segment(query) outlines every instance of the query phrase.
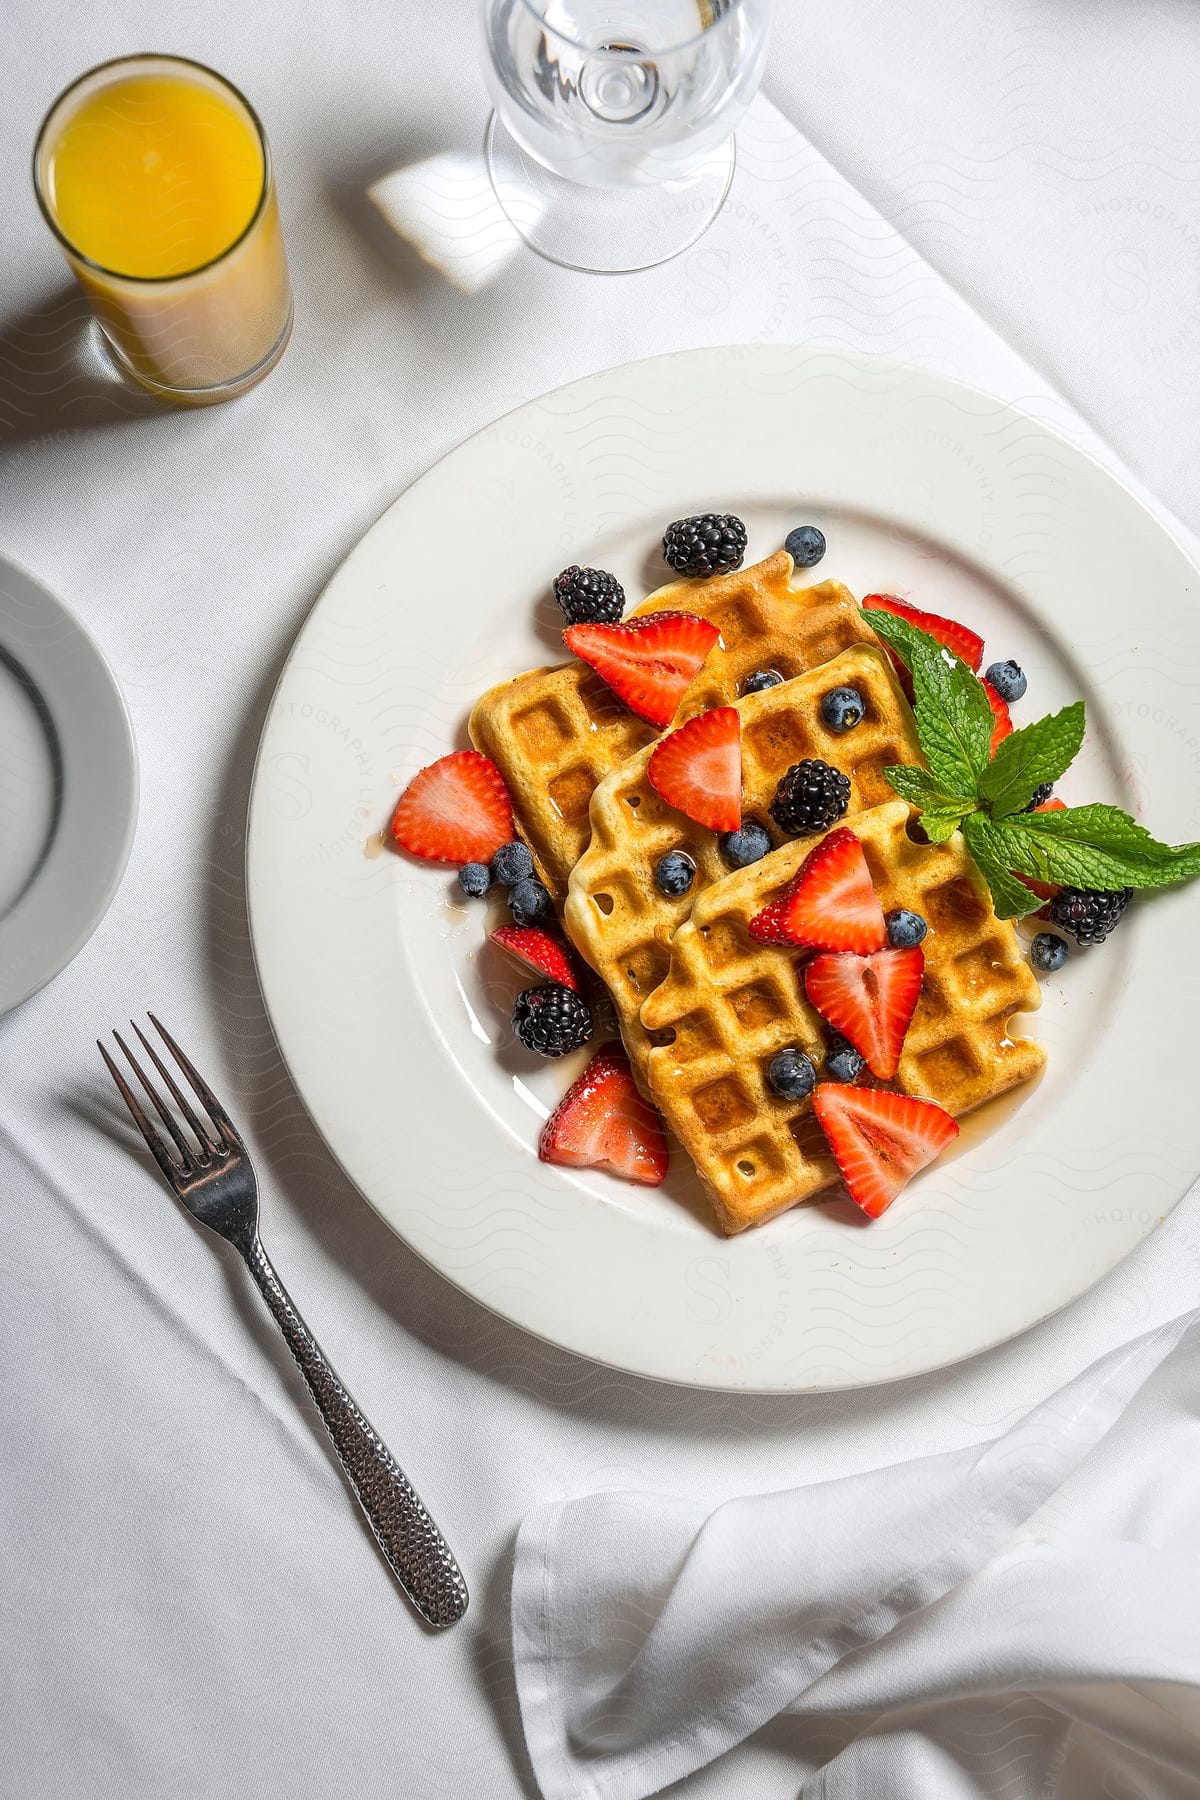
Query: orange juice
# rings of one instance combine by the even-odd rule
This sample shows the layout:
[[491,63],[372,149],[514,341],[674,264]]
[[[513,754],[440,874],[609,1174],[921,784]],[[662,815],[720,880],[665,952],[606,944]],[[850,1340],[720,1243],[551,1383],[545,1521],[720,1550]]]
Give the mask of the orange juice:
[[136,57],[95,69],[60,97],[43,127],[34,159],[39,200],[118,357],[141,382],[174,398],[199,401],[229,397],[261,377],[282,352],[291,326],[291,301],[268,148],[257,118],[236,90],[201,65],[170,57]]

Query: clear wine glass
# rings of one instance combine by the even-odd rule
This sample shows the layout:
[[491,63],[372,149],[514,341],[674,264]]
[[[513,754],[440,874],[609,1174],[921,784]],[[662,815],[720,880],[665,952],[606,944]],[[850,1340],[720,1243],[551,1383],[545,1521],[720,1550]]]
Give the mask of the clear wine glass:
[[585,270],[612,272],[649,267],[678,254],[707,230],[728,192],[736,159],[732,133],[759,86],[766,52],[770,0],[483,0],[487,81],[495,108],[485,139],[489,171],[499,203],[527,243],[550,261]]

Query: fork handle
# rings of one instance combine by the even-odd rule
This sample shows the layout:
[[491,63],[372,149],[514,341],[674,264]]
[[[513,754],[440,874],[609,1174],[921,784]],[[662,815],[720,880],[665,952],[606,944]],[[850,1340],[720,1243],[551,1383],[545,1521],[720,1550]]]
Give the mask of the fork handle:
[[256,1235],[251,1245],[240,1246],[251,1273],[284,1336],[329,1433],[341,1463],[393,1574],[419,1614],[430,1624],[443,1629],[459,1620],[468,1608],[468,1589],[456,1560],[416,1492],[390,1452],[343,1385],[282,1284]]

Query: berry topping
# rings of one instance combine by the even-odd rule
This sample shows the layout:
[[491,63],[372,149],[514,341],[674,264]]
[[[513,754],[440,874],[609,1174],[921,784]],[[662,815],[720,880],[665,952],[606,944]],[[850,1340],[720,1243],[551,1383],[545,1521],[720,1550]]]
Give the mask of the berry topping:
[[745,679],[743,686],[743,694],[747,695],[768,690],[783,683],[784,677],[777,671],[773,669],[757,670]]
[[758,822],[751,820],[742,823],[738,830],[731,832],[722,838],[720,847],[723,858],[732,869],[739,869],[752,865],[767,855],[771,847],[771,841],[767,832]]
[[627,1179],[649,1185],[660,1185],[668,1170],[668,1149],[658,1114],[637,1090],[626,1057],[617,1045],[605,1045],[596,1054],[543,1127],[537,1152],[541,1161],[577,1168],[606,1166]]
[[816,1085],[816,1069],[810,1057],[793,1046],[779,1051],[772,1057],[767,1069],[767,1082],[774,1092],[783,1098],[795,1100],[807,1098],[813,1091]]
[[736,831],[741,822],[741,754],[739,717],[735,709],[724,706],[699,715],[661,740],[652,753],[647,768],[648,780],[663,799],[695,822],[719,832]]
[[564,631],[565,645],[593,669],[627,707],[638,716],[660,727],[668,725],[698,670],[719,639],[719,630],[706,620],[684,613],[658,612],[620,624],[578,624]]
[[805,568],[815,566],[826,553],[826,542],[824,534],[815,526],[803,525],[790,530],[785,540],[785,547],[798,567]]
[[747,547],[747,535],[744,523],[734,515],[709,513],[678,520],[669,526],[662,540],[662,554],[669,567],[682,577],[705,577],[729,573],[740,567]]
[[837,733],[849,732],[861,724],[865,714],[865,703],[859,691],[853,687],[843,686],[832,690],[823,697],[820,708],[821,718],[828,729]]
[[990,756],[994,756],[1000,743],[1012,733],[1013,727],[1007,702],[986,678],[982,684],[995,719],[995,723],[989,747]]
[[1050,921],[1074,937],[1081,946],[1103,943],[1120,921],[1132,892],[1130,888],[1118,890],[1088,890],[1063,886],[1053,898],[1047,911]]
[[897,908],[886,914],[887,941],[893,948],[906,949],[920,944],[925,938],[928,928],[925,919],[920,915],[906,908]]
[[654,879],[659,892],[669,898],[680,898],[689,892],[695,877],[695,866],[691,858],[682,852],[673,851],[665,854],[655,866]]
[[514,839],[500,847],[492,858],[491,871],[494,880],[509,889],[519,882],[533,876],[535,862],[529,849],[523,842]]
[[830,1031],[825,1058],[825,1070],[831,1080],[851,1084],[858,1080],[866,1066],[864,1057],[839,1033]]
[[459,870],[458,881],[463,892],[471,898],[480,898],[486,895],[491,885],[491,871],[487,865],[479,862],[469,862]]
[[769,811],[780,829],[793,836],[802,836],[829,829],[846,812],[852,787],[847,775],[818,759],[806,759],[788,769],[779,783]]
[[833,1083],[823,1083],[813,1096],[813,1106],[851,1199],[872,1219],[883,1213],[911,1177],[929,1164],[960,1132],[956,1121],[936,1103],[882,1090],[849,1087]]
[[540,920],[553,918],[553,908],[550,895],[544,885],[538,879],[526,878],[515,884],[509,894],[509,905],[515,922],[520,926],[530,925]]
[[923,951],[918,947],[900,950],[886,948],[869,955],[821,953],[805,969],[805,988],[808,999],[825,1020],[862,1053],[872,1073],[884,1081],[896,1075],[903,1043],[920,994],[924,965]]
[[[862,604],[864,610],[877,609],[890,612],[930,635],[953,652],[974,672],[978,672],[982,660],[983,640],[978,634],[954,620],[919,609],[891,595],[872,594],[864,597]],[[889,651],[907,696],[912,699],[911,683],[906,666],[896,652]]]
[[620,620],[625,606],[625,595],[622,586],[612,574],[606,571],[572,565],[557,575],[553,585],[554,597],[569,625],[584,623],[611,623]]
[[580,981],[569,952],[560,939],[536,927],[505,925],[492,931],[489,941],[512,954],[519,962],[551,981],[574,991],[579,992]]
[[1030,950],[1030,960],[1035,969],[1043,973],[1054,973],[1065,964],[1068,954],[1068,946],[1062,938],[1053,933],[1041,932],[1034,937]]
[[590,1011],[578,993],[557,981],[524,990],[517,998],[511,1016],[514,1029],[527,1049],[548,1057],[556,1058],[576,1050],[591,1039],[593,1027]]
[[1027,679],[1024,672],[1014,660],[1008,660],[991,664],[986,671],[984,678],[1004,701],[1009,704],[1019,701],[1027,692]]
[[392,834],[398,846],[424,859],[451,863],[488,862],[500,846],[513,837],[512,809],[501,773],[494,763],[474,749],[450,753],[416,774],[395,807],[391,825]]
[[862,955],[883,949],[887,940],[883,911],[876,896],[862,846],[854,832],[844,827],[833,831],[810,853],[781,896],[752,919],[748,928],[751,938],[760,943],[800,945],[833,951],[853,951]]
[[1022,810],[1026,812],[1034,812],[1040,810],[1062,810],[1064,803],[1058,802],[1056,807],[1048,809],[1047,804],[1053,793],[1053,783],[1043,783],[1036,788],[1029,802]]

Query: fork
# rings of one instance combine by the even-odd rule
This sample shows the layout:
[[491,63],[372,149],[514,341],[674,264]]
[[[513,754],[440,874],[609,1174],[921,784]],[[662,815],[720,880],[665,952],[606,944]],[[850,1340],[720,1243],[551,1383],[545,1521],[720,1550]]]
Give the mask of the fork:
[[154,1015],[148,1018],[207,1114],[204,1122],[150,1041],[134,1021],[131,1027],[197,1142],[189,1143],[176,1119],[120,1034],[112,1034],[167,1135],[156,1127],[102,1042],[96,1040],[100,1053],[141,1134],[176,1197],[192,1216],[235,1247],[243,1258],[290,1349],[331,1438],[340,1461],[392,1572],[419,1615],[433,1627],[448,1627],[465,1615],[469,1598],[465,1580],[443,1536],[395,1459],[345,1388],[295,1306],[266,1255],[258,1233],[257,1183],[249,1157],[234,1125],[207,1083]]

